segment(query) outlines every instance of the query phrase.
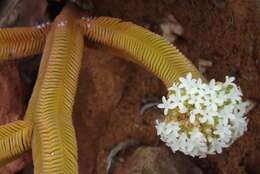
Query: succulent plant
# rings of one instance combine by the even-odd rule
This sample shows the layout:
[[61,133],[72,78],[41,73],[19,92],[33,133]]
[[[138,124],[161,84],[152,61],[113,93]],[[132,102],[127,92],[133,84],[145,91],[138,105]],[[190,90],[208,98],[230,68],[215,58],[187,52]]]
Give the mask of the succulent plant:
[[[243,116],[243,109],[240,90],[228,79],[224,84],[212,81],[208,84],[206,80],[191,62],[177,49],[158,35],[130,22],[125,22],[117,18],[103,17],[93,18],[85,16],[83,11],[68,3],[52,23],[33,27],[21,27],[0,29],[0,59],[4,60],[21,58],[34,55],[43,52],[37,79],[24,119],[0,126],[0,165],[15,159],[24,152],[32,148],[34,168],[34,173],[44,174],[61,173],[78,173],[77,152],[77,144],[72,119],[72,111],[84,46],[84,42],[90,42],[105,50],[123,57],[140,65],[161,79],[169,90],[168,96],[163,98],[163,104],[158,106],[164,109],[166,116],[164,122],[157,122],[158,135],[175,151],[180,150],[189,155],[204,155],[208,153],[220,152],[222,147],[228,145],[246,130],[246,120]],[[215,135],[222,140],[222,134],[230,138],[224,140],[220,147],[209,148],[209,143],[213,143]],[[216,114],[206,115],[200,113],[199,109]],[[221,123],[219,130],[226,129],[225,125],[234,127],[227,127],[227,132],[219,132],[217,126]],[[217,98],[213,102],[210,98],[215,92],[217,93]],[[241,123],[233,122],[234,118],[240,118]],[[181,145],[177,143],[190,143],[187,145]],[[208,105],[197,103],[202,101]],[[226,105],[231,107],[226,110]],[[205,95],[201,93],[204,89]],[[221,100],[221,96],[226,98]],[[230,115],[225,116],[225,112]],[[175,138],[177,142],[172,142]],[[241,116],[237,117],[239,112]]]

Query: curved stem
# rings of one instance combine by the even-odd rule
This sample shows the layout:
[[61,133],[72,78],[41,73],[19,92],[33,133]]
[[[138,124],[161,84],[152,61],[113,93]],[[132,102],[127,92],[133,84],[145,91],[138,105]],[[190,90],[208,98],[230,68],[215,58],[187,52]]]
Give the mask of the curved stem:
[[98,45],[102,45],[102,48],[108,49],[120,56],[128,58],[128,60],[132,61],[140,65],[150,71],[163,81],[166,86],[169,87],[171,86],[173,82],[178,82],[179,77],[183,76],[190,72],[192,73],[193,77],[198,78],[205,79],[202,75],[197,69],[179,50],[159,36],[142,27],[136,25],[130,22],[124,22],[119,19],[115,18],[105,17],[100,17],[95,19],[82,19],[80,22],[82,31],[87,38],[89,40],[93,42]]
[[21,155],[24,152],[30,149],[31,145],[31,139],[32,133],[33,127],[32,129],[32,124],[29,122],[19,120],[5,125],[0,126],[0,166],[1,166],[15,159]]
[[28,56],[32,56],[41,53],[43,49],[48,31],[49,31],[50,27],[49,25],[44,25],[46,26],[38,27],[24,27],[8,28],[4,28],[0,29],[0,60],[5,60],[22,58]]
[[32,149],[33,147],[33,159],[35,168],[34,169],[36,174],[64,174],[69,173],[74,174],[78,173],[77,156],[77,147],[74,127],[72,121],[72,112],[77,85],[84,45],[83,36],[80,31],[77,21],[75,20],[77,16],[72,7],[66,7],[55,20],[47,39],[46,46],[43,53],[43,58],[40,67],[40,71],[29,106],[26,118],[34,123],[34,131]]

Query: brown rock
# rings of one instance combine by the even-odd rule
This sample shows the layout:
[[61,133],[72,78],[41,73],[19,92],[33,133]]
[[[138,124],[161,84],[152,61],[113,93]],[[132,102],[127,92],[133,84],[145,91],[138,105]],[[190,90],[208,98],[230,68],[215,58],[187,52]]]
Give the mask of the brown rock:
[[173,154],[167,149],[163,147],[139,147],[128,159],[127,157],[126,161],[115,170],[115,174],[192,174],[202,174],[202,172],[195,164],[191,162],[187,156],[180,154]]
[[127,77],[128,70],[125,62],[110,55],[106,55],[100,51],[99,52],[91,49],[86,49],[84,54],[76,99],[73,117],[76,131],[79,150],[79,161],[80,173],[92,173],[95,167],[97,153],[98,151],[98,145],[100,137],[103,134],[109,119],[109,114],[114,106],[115,108],[117,104],[120,101]]
[[14,121],[21,117],[23,113],[24,109],[23,100],[24,96],[22,95],[24,94],[23,89],[24,89],[20,78],[19,73],[15,64],[13,63],[8,62],[4,63],[2,62],[0,66],[0,125],[10,122]]
[[[142,100],[146,94],[152,95],[156,91],[160,91],[159,80],[141,68],[137,68],[132,64],[113,56],[107,54],[101,51],[97,51],[92,49],[86,49],[83,60],[74,110],[73,118],[76,131],[79,150],[79,163],[80,173],[90,174],[94,172],[102,174],[106,172],[106,159],[111,149],[116,145],[128,137],[134,139],[147,142],[154,141],[156,136],[153,128],[154,120],[150,121],[151,116],[148,111],[147,114],[141,116],[139,111]],[[143,122],[146,117],[149,118],[147,122]]]
[[35,1],[33,2],[29,0],[3,0],[1,1],[0,14],[0,26],[8,26],[19,25],[28,26],[35,25],[39,22],[43,22],[44,21],[45,11],[47,6],[47,2],[45,1]]
[[[8,63],[2,63],[0,67],[0,125],[2,125],[22,118],[24,112],[25,106],[23,102],[24,98],[24,88],[21,81],[19,74],[19,73],[15,64],[10,62]],[[0,174],[12,174],[23,168],[26,163],[26,160],[22,157],[8,164],[4,167],[0,168]]]
[[19,158],[9,163],[4,167],[0,168],[0,174],[14,174],[18,171],[19,171],[25,167],[28,163],[32,162],[31,155],[30,153],[25,153],[27,154],[23,154],[22,157]]

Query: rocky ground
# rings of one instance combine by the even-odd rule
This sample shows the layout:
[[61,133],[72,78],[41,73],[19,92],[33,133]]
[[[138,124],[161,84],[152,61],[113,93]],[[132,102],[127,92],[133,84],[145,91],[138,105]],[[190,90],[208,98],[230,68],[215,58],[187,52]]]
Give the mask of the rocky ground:
[[[209,156],[205,159],[191,158],[180,153],[174,154],[160,141],[155,132],[154,123],[160,116],[160,111],[154,107],[144,109],[151,103],[157,103],[166,91],[161,82],[149,72],[132,63],[98,50],[85,48],[84,56],[74,111],[74,121],[78,140],[80,173],[93,174],[113,173],[118,174],[173,174],[201,173],[210,174],[255,174],[260,173],[260,89],[259,85],[260,79],[260,53],[259,28],[260,12],[259,1],[239,0],[188,0],[184,1],[174,0],[163,0],[159,1],[151,0],[133,0],[129,1],[117,0],[94,0],[90,3],[82,0],[77,2],[94,16],[108,16],[117,17],[134,22],[162,35],[172,42],[204,73],[207,78],[215,78],[222,81],[226,75],[235,76],[244,93],[246,98],[255,102],[256,106],[248,115],[250,121],[248,132],[220,155]],[[3,62],[0,66],[0,120],[3,124],[23,117],[36,77],[40,56],[23,60]],[[54,17],[62,6],[63,1],[43,1],[15,0],[9,1],[0,1],[0,26],[21,26],[36,25]],[[0,169],[0,173],[7,174],[17,173],[30,174],[32,169],[30,153]],[[25,170],[19,170],[25,166]]]

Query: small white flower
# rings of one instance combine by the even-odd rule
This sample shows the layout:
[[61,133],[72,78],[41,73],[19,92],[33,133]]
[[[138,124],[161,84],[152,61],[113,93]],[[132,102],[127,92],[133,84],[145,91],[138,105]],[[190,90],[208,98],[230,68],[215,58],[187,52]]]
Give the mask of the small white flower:
[[190,115],[189,119],[190,123],[194,124],[196,119],[201,112],[199,111],[201,110],[195,109],[190,112]]
[[158,135],[162,134],[165,127],[165,124],[167,123],[162,122],[160,123],[157,119],[156,121],[156,125],[155,126],[157,130],[157,135]]
[[171,106],[173,106],[172,110],[173,109],[177,107],[179,109],[180,113],[184,113],[187,112],[187,109],[184,104],[188,97],[188,96],[181,95],[181,91],[180,89],[176,89],[175,91],[175,95],[171,95],[170,94],[169,99],[171,103]]
[[[213,134],[218,135],[220,139],[227,140],[231,140],[230,139],[232,135],[232,133],[230,129],[231,126],[230,125],[226,125],[218,124],[216,127],[216,129],[213,133]],[[228,142],[230,141],[226,141]]]
[[242,117],[240,118],[238,118],[233,121],[232,120],[233,128],[232,126],[234,133],[234,138],[233,138],[234,140],[242,135],[243,135],[244,132],[247,131],[247,126],[248,122],[246,118]]
[[189,93],[188,98],[189,96],[188,100],[188,104],[193,105],[196,107],[194,108],[201,109],[201,107],[204,102],[204,96],[199,93],[196,94],[194,95],[195,94],[191,95]]
[[190,144],[188,148],[191,153],[192,151],[195,157],[196,155],[197,154],[205,153],[209,150],[208,149],[206,142],[206,139],[199,129],[197,128],[193,128],[193,129],[190,133]]
[[236,79],[233,77],[231,77],[225,76],[225,82],[223,84],[224,87],[233,86],[237,86],[232,82]]
[[[234,82],[235,78],[231,77],[226,77],[226,81],[223,83],[212,80],[208,83],[203,83],[201,79],[193,79],[190,72],[186,76],[179,79],[179,83],[174,83],[169,89],[169,94],[167,98],[165,97],[162,98],[162,103],[157,106],[163,110],[168,122],[160,121],[162,122],[157,121],[156,124],[157,133],[164,142],[171,148],[173,152],[177,151],[181,151],[185,154],[193,156],[198,156],[201,158],[206,157],[207,154],[212,154],[221,153],[223,148],[229,147],[237,138],[244,134],[247,129],[247,125],[248,121],[245,116],[251,105],[247,102],[242,102],[242,93],[239,87]],[[168,114],[176,114],[177,111],[181,114],[179,118],[177,114],[168,118]],[[175,112],[168,112],[172,110]]]
[[227,100],[227,96],[226,96],[224,91],[219,91],[217,94],[217,99],[216,97],[215,102],[218,106],[221,106],[225,103],[223,102]]
[[180,77],[179,81],[182,83],[179,85],[179,88],[189,88],[187,89],[194,87],[196,82],[196,80],[194,79],[192,79],[192,74],[190,73],[189,72],[186,76],[186,78]]
[[187,149],[189,145],[188,139],[188,135],[186,133],[182,132],[177,140],[177,142],[179,146],[179,150],[185,153],[187,153]]
[[174,91],[179,90],[179,86],[178,86],[175,84],[173,84],[169,89],[168,87],[168,91],[176,92]]
[[222,142],[221,141],[220,139],[209,137],[208,140],[209,144],[210,142],[208,154],[211,154],[222,153],[222,148],[227,146],[226,145],[226,144]]
[[227,106],[223,106],[225,107],[219,111],[219,116],[222,120],[223,125],[228,125],[229,122],[237,118],[236,117],[236,116],[234,112],[233,113],[234,107],[233,105],[225,105]]
[[208,111],[217,111],[218,107],[216,101],[216,95],[210,95],[212,94],[204,96],[204,100],[203,104],[205,104],[205,107],[206,105]]
[[168,114],[168,110],[171,109],[175,108],[174,107],[173,103],[172,105],[170,101],[171,100],[167,100],[166,97],[163,96],[162,101],[163,103],[162,104],[158,104],[157,107],[163,109],[164,109],[164,115],[167,115]]
[[201,110],[196,112],[200,112],[201,116],[199,119],[200,121],[200,123],[207,123],[211,125],[212,125],[216,122],[214,122],[214,118],[218,116],[218,113],[212,110]]
[[204,87],[205,91],[206,94],[215,95],[217,90],[218,92],[221,88],[221,85],[220,84],[216,84],[215,79],[214,79],[210,80],[210,81],[208,85]]

